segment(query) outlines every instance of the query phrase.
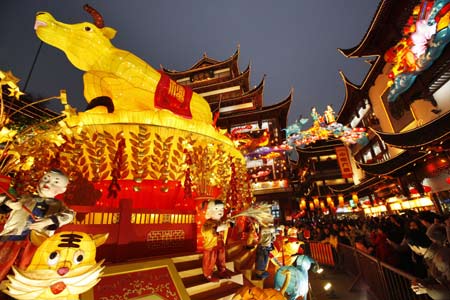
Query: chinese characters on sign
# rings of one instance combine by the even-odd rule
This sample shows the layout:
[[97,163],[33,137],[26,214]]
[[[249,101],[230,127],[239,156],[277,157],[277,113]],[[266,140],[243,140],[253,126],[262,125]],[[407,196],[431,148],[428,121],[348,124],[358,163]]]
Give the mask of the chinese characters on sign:
[[352,175],[352,170],[349,158],[346,147],[340,146],[342,147],[335,147],[336,154],[338,163],[341,171],[342,177],[343,178],[352,178],[353,174]]

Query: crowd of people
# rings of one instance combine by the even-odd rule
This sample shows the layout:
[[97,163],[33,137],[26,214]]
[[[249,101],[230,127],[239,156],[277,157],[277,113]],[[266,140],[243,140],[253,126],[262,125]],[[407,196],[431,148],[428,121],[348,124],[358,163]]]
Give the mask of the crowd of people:
[[412,288],[417,294],[426,293],[433,299],[450,299],[450,215],[443,216],[429,211],[416,212],[410,211],[404,214],[376,217],[368,217],[356,219],[349,219],[308,222],[299,222],[287,228],[286,232],[295,230],[298,239],[304,241],[312,241],[324,243],[329,243],[335,248],[342,244],[355,248],[413,276],[421,280],[412,284]]

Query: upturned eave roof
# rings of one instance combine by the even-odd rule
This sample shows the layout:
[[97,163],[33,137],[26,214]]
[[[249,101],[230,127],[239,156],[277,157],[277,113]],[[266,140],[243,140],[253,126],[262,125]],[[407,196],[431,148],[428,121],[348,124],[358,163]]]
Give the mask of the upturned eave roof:
[[408,148],[418,148],[442,141],[450,136],[450,110],[437,118],[423,125],[410,130],[398,133],[390,133],[378,131],[371,128],[371,129],[384,143],[397,148],[407,149]]
[[413,9],[421,1],[415,0],[404,0],[400,1],[396,0],[381,0],[369,26],[363,38],[357,46],[347,49],[339,48],[338,50],[347,57],[360,57],[384,54],[394,43],[401,39],[402,35],[402,31],[401,29],[407,21],[411,14]]
[[291,88],[289,95],[283,100],[273,105],[268,106],[253,110],[247,111],[235,112],[232,114],[220,116],[217,123],[219,127],[230,127],[231,125],[238,124],[245,122],[247,123],[267,119],[271,119],[275,117],[279,120],[281,128],[285,128],[287,121],[287,117],[293,97],[293,91]]
[[383,176],[390,175],[388,176],[398,175],[402,175],[403,173],[407,173],[414,164],[420,160],[425,158],[428,154],[423,151],[415,151],[415,152],[407,150],[390,159],[382,162],[370,164],[362,163],[356,161],[357,165],[368,174],[379,176]]
[[373,188],[373,187],[382,182],[386,180],[386,178],[375,176],[377,177],[369,176],[365,178],[358,184],[355,184],[343,189],[341,189],[330,187],[330,190],[335,194],[341,194],[346,195],[350,194],[354,192],[361,192],[365,190]]
[[201,71],[205,71],[211,69],[219,69],[229,67],[234,75],[235,77],[239,72],[238,60],[240,52],[239,47],[238,47],[235,53],[229,58],[225,60],[221,61],[209,58],[205,53],[202,58],[190,68],[183,71],[179,71],[165,68],[161,65],[161,69],[173,79],[176,80],[181,78],[190,76],[190,75]]
[[200,93],[200,94],[205,92],[219,89],[232,86],[240,85],[243,91],[248,92],[249,90],[249,82],[250,70],[250,66],[248,66],[243,72],[236,77],[226,81],[218,82],[211,84],[207,85],[203,85],[203,83],[199,83],[199,85],[197,88],[195,82],[191,87],[195,92]]

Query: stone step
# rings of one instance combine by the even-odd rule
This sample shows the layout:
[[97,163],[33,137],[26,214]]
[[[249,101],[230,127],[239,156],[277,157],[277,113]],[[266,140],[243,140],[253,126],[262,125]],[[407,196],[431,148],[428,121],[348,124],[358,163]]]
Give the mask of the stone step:
[[210,282],[205,279],[202,273],[182,278],[183,283],[187,291],[190,296],[200,293],[215,289],[220,289],[220,287],[223,283],[231,281],[242,286],[243,284],[243,276],[241,273],[233,272],[229,271],[231,278],[229,279],[221,279],[217,282]]
[[242,248],[245,248],[245,243],[242,242],[244,241],[237,240],[239,241],[234,241],[227,244],[226,247],[226,255],[230,257],[234,257],[235,256],[239,253],[241,252]]
[[232,258],[235,264],[235,270],[239,271],[247,269],[252,269],[254,268],[256,252],[256,248],[250,249],[248,249],[244,247],[241,252],[236,258]]
[[225,281],[218,286],[213,289],[203,292],[192,295],[190,295],[191,300],[231,300],[237,290],[242,287],[242,284],[239,284],[232,281]]
[[[200,265],[193,265],[192,268],[181,270],[178,269],[177,265],[175,265],[179,274],[181,278],[184,278],[197,275],[203,274],[202,266],[200,261]],[[234,263],[232,262],[226,262],[226,267],[229,271],[234,272]]]
[[217,299],[226,300],[231,299],[237,289],[243,285],[243,276],[241,273],[235,272],[234,263],[231,257],[239,255],[238,251],[242,249],[241,245],[233,245],[231,251],[232,255],[227,255],[226,267],[232,277],[229,279],[222,279],[218,282],[209,282],[204,278],[202,268],[202,254],[198,253],[171,258],[180,276],[188,294],[189,294],[192,300],[209,299],[207,300]]

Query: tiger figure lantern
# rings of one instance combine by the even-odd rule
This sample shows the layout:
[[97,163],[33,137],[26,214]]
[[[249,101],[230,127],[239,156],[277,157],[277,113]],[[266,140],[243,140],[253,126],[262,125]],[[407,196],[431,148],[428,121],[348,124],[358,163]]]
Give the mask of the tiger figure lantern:
[[14,274],[8,276],[5,289],[2,291],[16,299],[23,300],[65,299],[70,300],[79,299],[79,294],[86,292],[98,283],[104,267],[102,265],[104,260],[97,263],[95,259],[96,253],[96,248],[105,243],[108,237],[108,233],[104,234],[90,235],[83,232],[63,231],[49,237],[43,234],[32,231],[31,236],[32,243],[38,247],[29,266],[24,270],[13,267]]

